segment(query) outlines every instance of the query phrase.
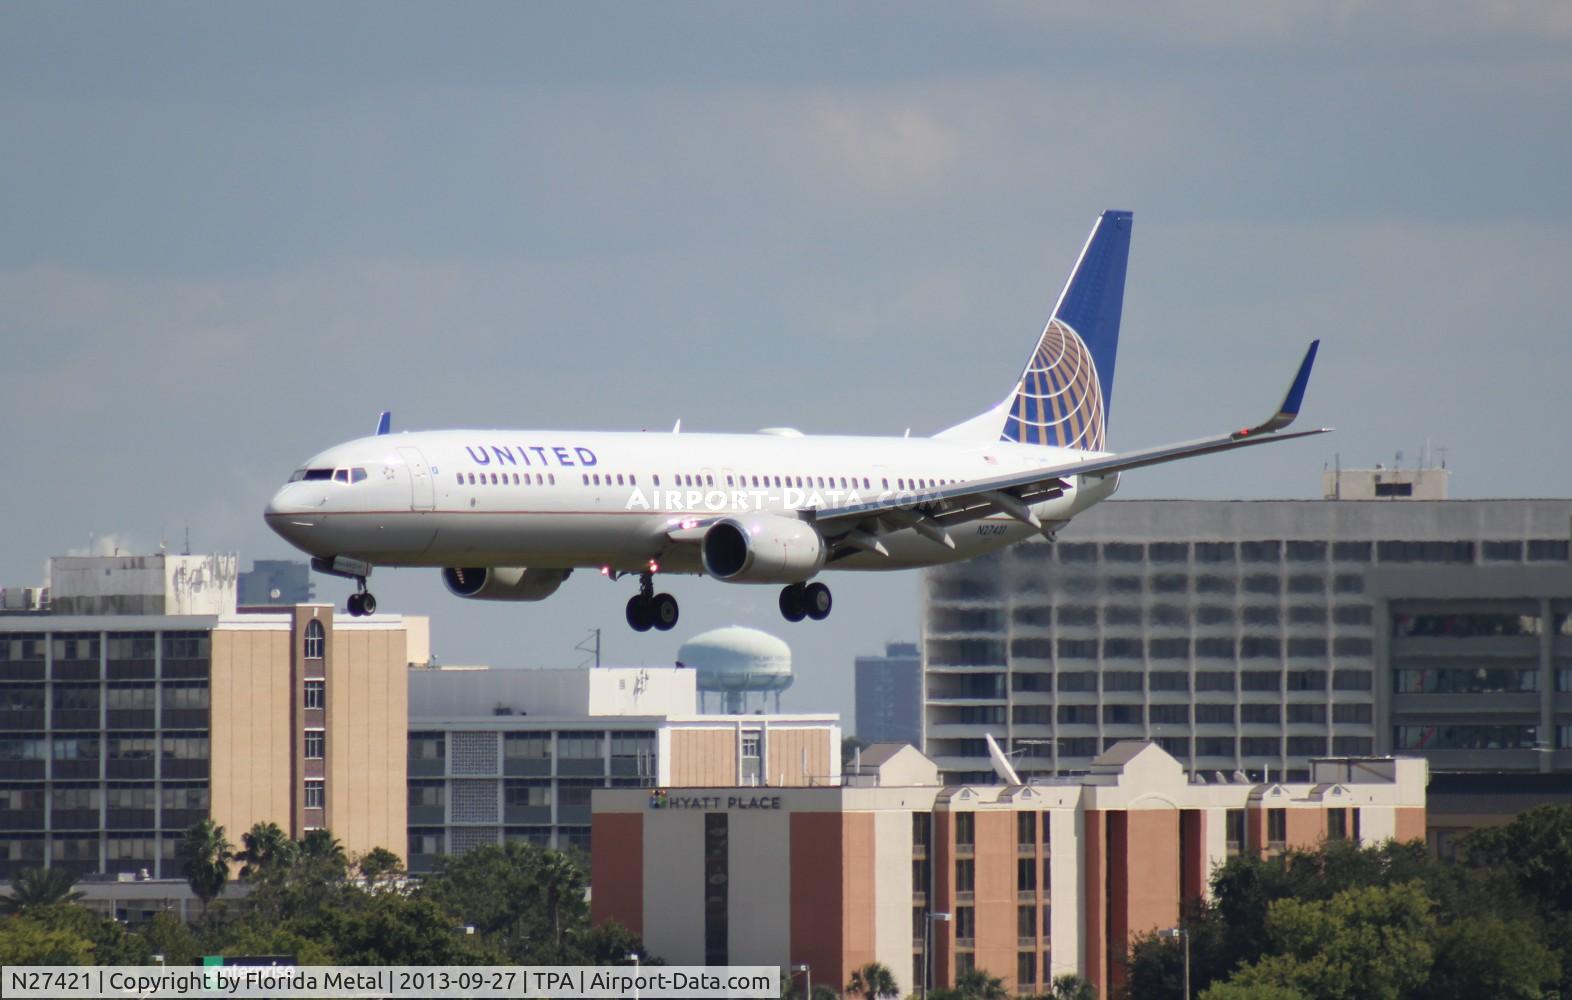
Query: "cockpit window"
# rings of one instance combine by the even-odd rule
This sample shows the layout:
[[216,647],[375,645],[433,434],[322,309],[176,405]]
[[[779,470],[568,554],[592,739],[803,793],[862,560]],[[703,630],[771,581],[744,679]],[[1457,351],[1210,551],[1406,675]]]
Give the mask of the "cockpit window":
[[335,471],[333,477],[334,481],[342,483],[349,483],[349,470],[341,468]]
[[302,480],[305,477],[307,470],[302,468],[294,471],[288,481],[292,483]]
[[351,482],[356,483],[364,481],[367,477],[366,469],[357,467],[351,470]]
[[303,469],[300,474],[300,478],[306,481],[325,481],[333,479],[333,470],[329,468]]

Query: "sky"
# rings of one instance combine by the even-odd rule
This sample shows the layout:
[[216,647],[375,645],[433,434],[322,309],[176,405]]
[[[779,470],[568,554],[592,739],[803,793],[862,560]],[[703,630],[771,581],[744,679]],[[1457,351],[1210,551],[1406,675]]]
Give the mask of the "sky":
[[[5,4],[0,7],[0,390],[9,426],[0,439],[0,583],[36,585],[49,556],[74,551],[220,550],[251,560],[295,555],[261,523],[262,505],[293,468],[332,443],[369,433],[383,408],[401,428],[684,429],[926,434],[1002,399],[1025,361],[1092,222],[1107,207],[1136,213],[1109,436],[1115,449],[1183,440],[1257,422],[1278,400],[1307,341],[1324,339],[1302,418],[1338,434],[1127,474],[1121,497],[1316,497],[1323,466],[1446,460],[1455,497],[1572,497],[1567,445],[1572,321],[1572,7],[1564,2],[1201,3],[541,4],[279,3]],[[788,626],[775,611],[775,589],[674,578],[683,618],[672,633],[632,634],[621,619],[632,585],[581,572],[544,604],[467,603],[446,594],[435,571],[401,569],[372,577],[382,610],[431,615],[439,660],[505,666],[577,666],[576,642],[600,627],[605,663],[664,664],[696,632],[733,622],[767,629],[792,643],[798,678],[786,708],[852,714],[852,658],[918,634],[919,574],[835,574],[832,619]],[[319,576],[318,595],[341,603],[351,585]]]

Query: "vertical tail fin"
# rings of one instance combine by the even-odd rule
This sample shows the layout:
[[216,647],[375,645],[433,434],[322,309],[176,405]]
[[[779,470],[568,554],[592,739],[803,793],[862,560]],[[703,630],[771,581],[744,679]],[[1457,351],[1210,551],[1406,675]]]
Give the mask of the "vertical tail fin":
[[1105,210],[1096,222],[1033,353],[1010,396],[987,413],[938,434],[939,438],[967,440],[1000,440],[1084,450],[1103,450],[1114,372],[1133,216],[1129,211]]
[[1103,450],[1112,389],[1132,223],[1131,212],[1106,210],[1098,220],[1063,291],[1033,355],[1019,381],[1000,437],[1004,440],[1087,450]]

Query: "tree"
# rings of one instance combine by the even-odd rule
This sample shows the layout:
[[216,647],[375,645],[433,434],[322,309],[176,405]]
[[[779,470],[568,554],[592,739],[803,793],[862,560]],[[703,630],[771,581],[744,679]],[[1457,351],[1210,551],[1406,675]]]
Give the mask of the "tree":
[[1463,839],[1460,850],[1469,865],[1505,870],[1514,878],[1522,895],[1534,903],[1545,917],[1572,914],[1572,805],[1541,805],[1523,812],[1506,826],[1476,830]]
[[[1280,900],[1270,904],[1266,927],[1274,946],[1272,953],[1241,969],[1229,981],[1230,986],[1248,989],[1248,996],[1259,996],[1270,990],[1294,990],[1318,1000],[1403,1000],[1427,981],[1433,960],[1432,940],[1436,928],[1431,902],[1416,883],[1393,886],[1348,889],[1325,901]],[[1211,988],[1202,996],[1217,1000]]]
[[15,966],[88,965],[93,963],[93,945],[88,939],[68,929],[47,927],[28,916],[14,916],[0,921],[0,965],[7,968]]
[[570,856],[528,843],[513,841],[500,845],[488,845],[438,860],[436,870],[424,879],[418,893],[434,900],[454,917],[457,924],[475,926],[477,934],[493,937],[512,962],[520,964],[563,964],[567,957],[579,955],[588,926],[588,909],[584,895],[587,878],[583,868]]
[[877,962],[870,962],[854,971],[845,991],[849,994],[856,994],[867,1000],[878,1000],[878,998],[898,998],[901,994],[893,973],[887,966]]
[[1096,988],[1078,975],[1066,973],[1054,978],[1051,985],[1051,990],[1048,996],[1052,1000],[1097,1000]]
[[1555,986],[1561,967],[1555,953],[1539,940],[1538,930],[1526,921],[1507,921],[1492,915],[1459,918],[1439,931],[1435,950],[1436,956],[1424,994],[1426,1000],[1473,1000],[1487,996],[1496,1000],[1538,1000]]
[[354,863],[355,867],[368,886],[374,887],[380,882],[400,879],[406,874],[404,864],[397,854],[383,847],[375,847],[357,858]]
[[986,969],[972,968],[955,976],[952,992],[967,1000],[1009,1000],[1009,994],[1004,985],[1002,978],[991,975]]
[[195,965],[203,953],[196,937],[191,928],[176,916],[167,910],[155,914],[148,924],[137,932],[148,954],[160,954],[164,956],[165,965],[171,967]]
[[19,914],[42,908],[72,903],[82,898],[84,893],[73,889],[78,877],[72,872],[63,868],[30,868],[21,870],[12,882],[10,895],[0,898],[0,914]]
[[232,846],[226,837],[224,827],[216,825],[210,818],[198,822],[188,829],[179,851],[182,866],[192,890],[205,905],[211,903],[223,890],[228,879],[229,863],[233,856]]
[[309,830],[298,843],[298,854],[301,859],[342,864],[347,868],[348,862],[343,846],[330,830],[322,828]]
[[243,849],[234,855],[235,860],[243,862],[238,876],[243,880],[254,880],[272,871],[290,866],[298,858],[299,848],[277,823],[271,821],[258,822],[242,836]]

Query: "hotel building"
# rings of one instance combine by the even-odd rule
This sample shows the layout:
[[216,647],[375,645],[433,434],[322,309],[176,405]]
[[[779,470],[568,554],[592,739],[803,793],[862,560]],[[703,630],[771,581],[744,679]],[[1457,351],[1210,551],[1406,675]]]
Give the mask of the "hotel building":
[[1177,925],[1183,901],[1204,895],[1211,870],[1238,851],[1268,853],[1339,837],[1367,843],[1424,837],[1426,763],[1409,757],[1311,760],[1305,782],[1205,782],[1187,777],[1183,765],[1153,743],[1119,742],[1088,763],[1085,775],[1034,785],[940,785],[937,765],[910,746],[877,745],[863,754],[864,772],[841,787],[606,789],[593,793],[593,919],[617,921],[640,935],[649,950],[672,964],[807,965],[813,980],[841,990],[855,969],[875,960],[894,970],[902,994],[951,983],[959,972],[978,967],[1002,977],[1015,994],[1045,993],[1054,975],[1077,973],[1111,996],[1128,942],[1136,934]]

